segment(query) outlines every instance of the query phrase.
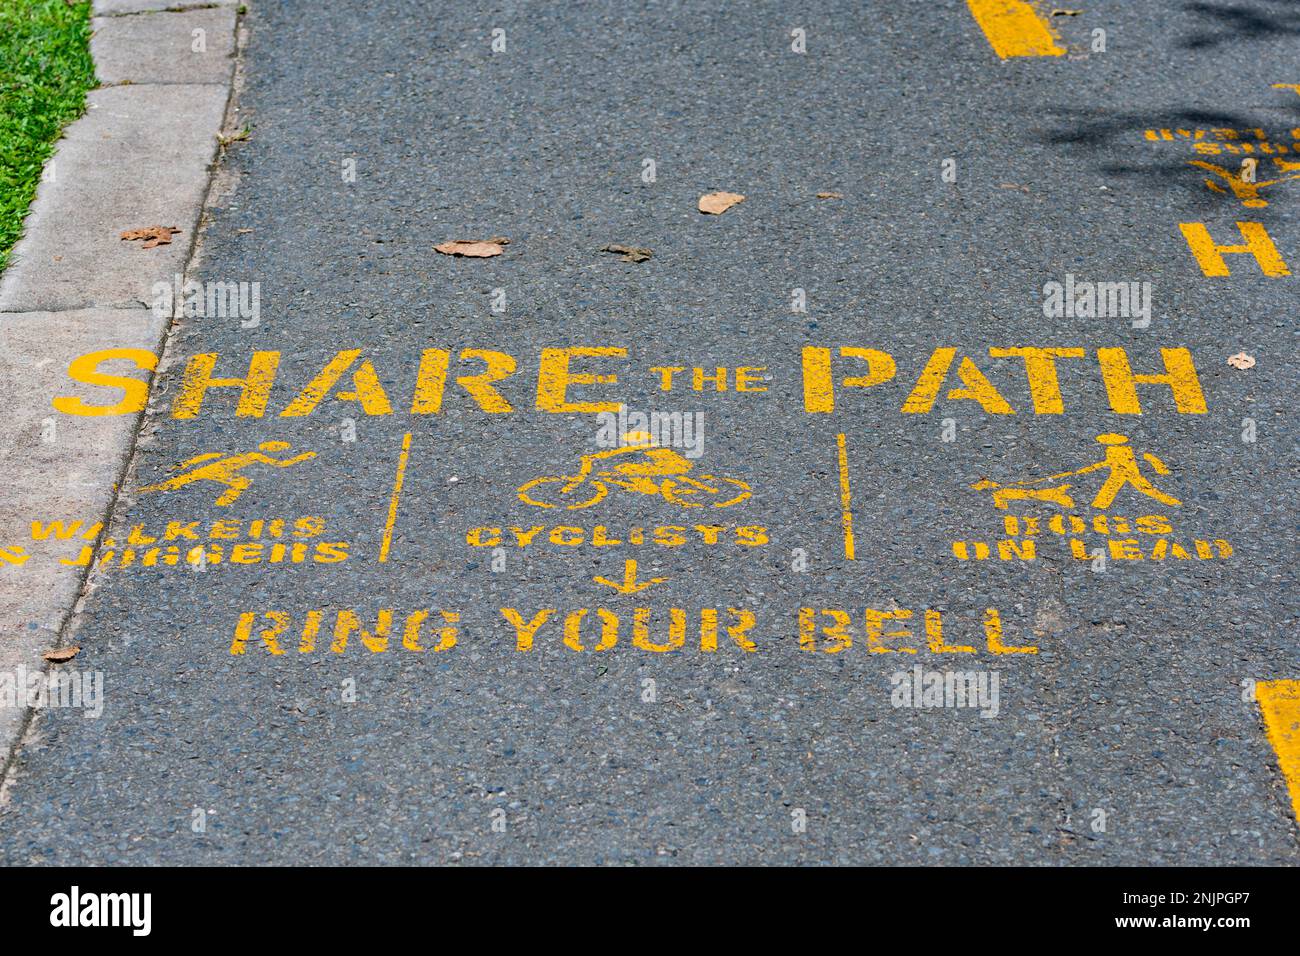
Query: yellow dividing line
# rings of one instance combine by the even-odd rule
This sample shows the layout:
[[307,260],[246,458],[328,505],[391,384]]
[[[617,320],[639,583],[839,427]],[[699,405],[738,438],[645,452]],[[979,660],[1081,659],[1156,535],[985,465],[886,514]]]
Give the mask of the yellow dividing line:
[[855,560],[855,549],[851,500],[847,454],[846,435],[842,433],[837,435],[838,457],[842,519],[842,525],[845,556],[847,560]]
[[1067,51],[1057,43],[1058,37],[1029,2],[1021,0],[967,0],[971,12],[983,31],[994,51],[1000,58],[1056,56],[1064,55]]
[[1300,823],[1300,680],[1258,681],[1255,686],[1256,695],[1263,717],[1268,738],[1278,757],[1279,766],[1287,783],[1294,813]]
[[380,563],[386,562],[391,546],[391,541],[398,510],[398,506],[411,446],[412,433],[406,433],[404,437],[391,496],[389,509],[378,559]]

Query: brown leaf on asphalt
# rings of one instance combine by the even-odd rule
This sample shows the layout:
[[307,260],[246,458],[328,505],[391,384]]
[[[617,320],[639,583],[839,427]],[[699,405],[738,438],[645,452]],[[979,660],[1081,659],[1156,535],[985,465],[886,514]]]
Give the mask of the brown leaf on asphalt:
[[1257,363],[1254,357],[1244,352],[1240,352],[1235,354],[1227,359],[1228,364],[1240,370],[1245,370],[1253,367]]
[[816,194],[816,198],[821,199],[843,199],[843,194],[836,192],[820,192]]
[[509,238],[495,237],[487,240],[456,240],[443,243],[434,247],[437,252],[446,255],[481,258],[498,256],[502,254],[504,245],[510,242]]
[[166,227],[156,225],[138,229],[121,232],[120,239],[125,241],[144,240],[141,248],[148,249],[163,244],[171,244],[172,236],[181,232],[177,227]]
[[53,663],[63,663],[72,660],[80,651],[80,646],[74,645],[50,650],[42,655],[44,660]]
[[217,138],[219,143],[222,147],[228,146],[232,143],[246,141],[251,137],[251,128],[246,125],[243,129],[230,133],[219,133]]
[[738,194],[723,191],[707,194],[701,197],[698,203],[698,208],[701,213],[716,215],[720,215],[738,203],[744,201],[745,196]]
[[610,244],[600,248],[602,252],[621,254],[621,261],[630,262],[640,262],[649,260],[653,255],[653,250],[646,248],[632,247],[616,244]]
[[1072,17],[1080,15],[1082,11],[1077,9],[1072,9],[1056,8],[1051,11],[1051,16],[1067,16]]

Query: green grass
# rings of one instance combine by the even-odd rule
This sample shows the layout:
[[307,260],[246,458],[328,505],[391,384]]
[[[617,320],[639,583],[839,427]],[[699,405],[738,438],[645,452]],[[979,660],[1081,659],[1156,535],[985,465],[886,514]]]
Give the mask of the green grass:
[[0,271],[4,270],[45,165],[64,126],[83,113],[86,91],[95,85],[93,62],[89,50],[90,26],[88,1],[70,5],[63,0],[0,0]]

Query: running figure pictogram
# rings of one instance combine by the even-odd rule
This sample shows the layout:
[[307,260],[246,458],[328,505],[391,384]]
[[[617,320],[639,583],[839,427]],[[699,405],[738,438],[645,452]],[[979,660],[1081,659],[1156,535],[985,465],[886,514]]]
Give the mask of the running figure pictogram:
[[197,466],[188,471],[162,482],[140,488],[140,492],[176,490],[198,481],[212,481],[227,488],[215,501],[216,506],[229,506],[251,485],[251,479],[242,473],[248,466],[259,463],[281,468],[285,468],[316,457],[316,453],[309,451],[291,458],[281,459],[271,457],[264,452],[281,452],[291,448],[291,443],[282,441],[268,441],[260,444],[257,450],[224,457],[219,453],[207,453],[187,460],[175,467],[182,468]]
[[[1127,436],[1115,433],[1104,433],[1095,438],[1105,449],[1104,460],[1076,470],[1037,479],[1029,479],[1004,486],[986,479],[969,486],[975,490],[994,490],[993,499],[996,507],[1006,511],[1011,500],[1036,500],[1071,508],[1075,504],[1069,493],[1072,486],[1069,482],[1045,488],[1032,487],[1108,469],[1110,473],[1091,503],[1094,509],[1105,509],[1111,505],[1119,491],[1127,485],[1147,496],[1170,506],[1180,505],[1181,501],[1162,492],[1143,475]],[[1168,475],[1172,470],[1155,455],[1144,453],[1143,457],[1159,475]]]

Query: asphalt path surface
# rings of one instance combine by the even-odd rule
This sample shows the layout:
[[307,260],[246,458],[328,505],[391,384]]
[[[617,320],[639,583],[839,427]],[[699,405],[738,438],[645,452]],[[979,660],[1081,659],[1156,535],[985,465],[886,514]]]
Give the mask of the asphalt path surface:
[[[260,319],[182,317],[171,337],[108,537],[159,536],[170,521],[231,524],[219,564],[102,567],[92,575],[75,636],[78,669],[104,673],[105,713],[97,720],[70,709],[39,712],[8,771],[0,829],[4,863],[548,863],[1293,864],[1300,861],[1295,817],[1248,682],[1300,678],[1295,632],[1295,276],[1266,277],[1249,254],[1227,254],[1231,276],[1205,276],[1179,225],[1201,222],[1219,244],[1241,243],[1237,221],[1260,223],[1294,273],[1300,265],[1300,181],[1264,186],[1265,207],[1207,187],[1196,158],[1236,171],[1245,153],[1196,154],[1195,142],[1300,140],[1299,62],[1300,18],[1290,2],[1088,3],[1078,15],[1050,17],[1067,55],[999,59],[965,3],[429,4],[403,0],[318,4],[289,0],[252,9],[238,106],[253,133],[225,151],[197,278],[260,284]],[[566,399],[703,415],[703,446],[690,472],[743,481],[751,497],[716,509],[729,484],[679,498],[615,487],[587,509],[537,508],[518,496],[532,478],[567,475],[601,446],[597,415],[537,407],[543,348],[624,348],[625,354],[574,356],[570,373],[618,376],[568,385]],[[1101,461],[1107,433],[1126,435],[1144,476],[1179,505],[1162,504],[1130,483],[1107,508],[1090,507],[1106,472],[1077,477],[1073,505],[1014,500],[1005,511],[973,483],[1050,477]],[[1139,375],[1161,371],[1162,348],[1190,352],[1206,411],[1179,411],[1169,384],[1137,384],[1141,415],[1115,413],[1097,349],[1122,349]],[[217,353],[216,376],[242,377],[256,351],[280,353],[265,413],[237,416],[237,389],[211,388],[192,419],[172,412],[191,355]],[[212,482],[147,492],[197,454],[248,452],[271,440],[316,457],[282,469],[249,466],[250,486],[226,505]],[[1043,315],[1044,286],[1076,280],[1151,283],[1151,319]],[[899,707],[893,675],[916,668],[998,675],[997,716],[975,707]],[[252,521],[322,519],[305,561],[231,563]],[[1158,534],[1087,531],[1081,560],[1049,516],[1165,516],[1187,557],[1151,560]],[[989,354],[1013,346],[1084,350],[1058,361],[1061,411],[1036,414],[1023,359]],[[510,410],[487,412],[454,379],[484,370],[469,348],[509,354],[517,368],[495,384]],[[450,351],[441,410],[410,413],[424,350]],[[806,409],[804,348],[831,349],[835,411]],[[281,414],[341,350],[363,353],[309,415]],[[929,411],[902,410],[936,349],[955,348],[953,365]],[[1035,560],[999,555],[1006,515],[1043,515]],[[392,610],[391,638],[331,649],[338,612],[352,610],[372,635],[381,609]],[[950,394],[966,356],[1014,412]],[[840,347],[888,352],[897,374],[869,388],[841,384],[868,367]],[[663,653],[634,644],[635,608],[649,608],[646,642],[669,646],[672,608],[685,620],[683,646]],[[509,237],[497,258],[439,256],[439,242]],[[502,608],[550,614],[524,652]],[[334,393],[378,394],[351,374],[369,360],[391,412]],[[724,189],[747,197],[719,217],[697,211],[699,196]],[[926,637],[926,611],[941,613],[943,642],[972,652],[939,652]],[[717,609],[717,651],[700,650],[701,609]],[[828,608],[846,613],[852,647],[823,632]],[[1005,645],[1038,652],[994,653],[984,626],[994,608]],[[417,652],[402,644],[410,614],[429,610]],[[643,263],[599,251],[610,242],[654,250]],[[347,542],[346,561],[315,561],[319,541]],[[243,653],[230,652],[243,613],[258,615]],[[310,611],[321,611],[315,650],[299,650]],[[1105,551],[1114,536],[1137,542],[1142,561]],[[956,542],[990,542],[988,558],[957,558]],[[801,647],[800,608],[817,627],[815,649]],[[751,611],[748,652],[727,631]],[[277,655],[259,635],[285,614]],[[631,558],[642,592],[619,594]],[[728,390],[693,375],[728,369]],[[592,650],[615,617],[617,644]],[[509,527],[543,529],[523,548]],[[1261,152],[1261,180],[1283,168]],[[682,367],[664,392],[659,367]]]

